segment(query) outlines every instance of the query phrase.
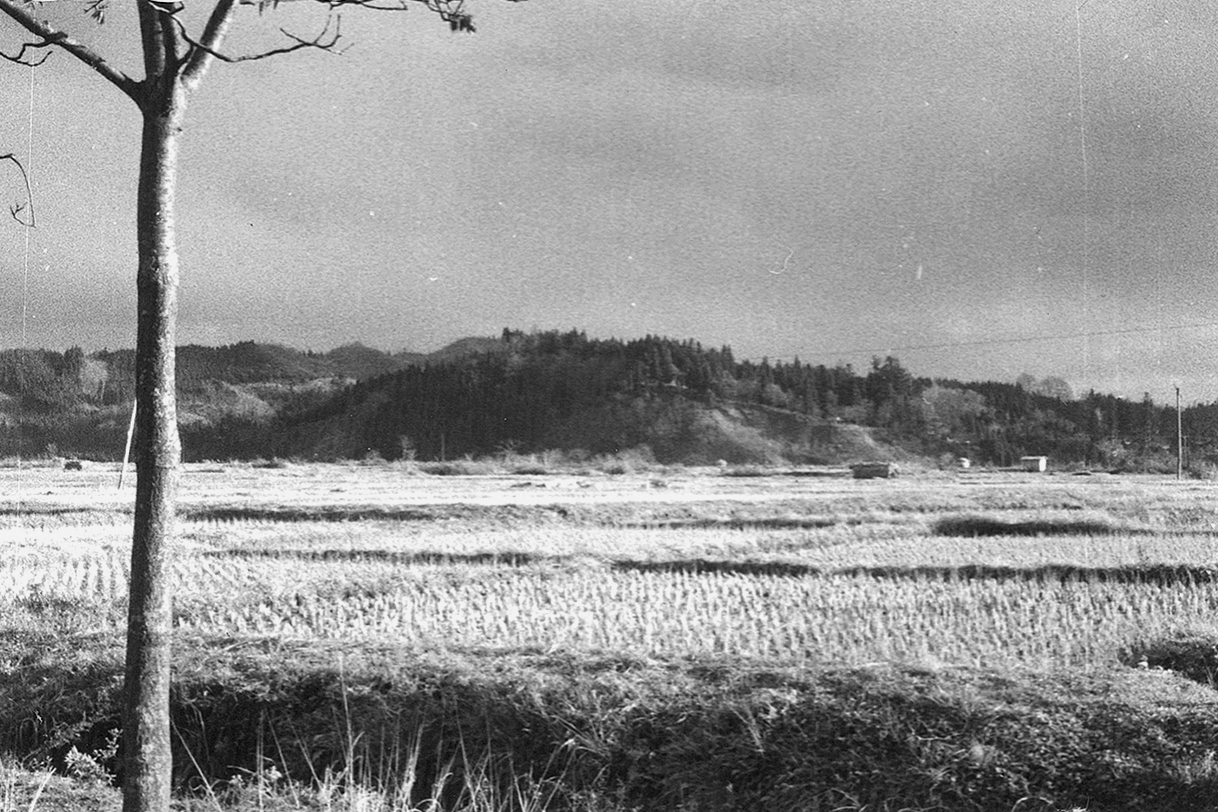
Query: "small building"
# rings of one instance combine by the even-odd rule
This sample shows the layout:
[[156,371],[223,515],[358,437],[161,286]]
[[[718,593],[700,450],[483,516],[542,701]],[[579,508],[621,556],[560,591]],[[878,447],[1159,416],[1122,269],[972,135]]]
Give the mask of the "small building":
[[968,470],[971,466],[971,462],[969,458],[965,457],[961,457],[957,459],[958,468],[962,470]]
[[883,478],[885,479],[897,477],[899,471],[897,464],[888,462],[866,462],[854,464],[850,466],[853,478],[858,479]]
[[1024,456],[1020,458],[1020,466],[1024,471],[1033,472],[1045,472],[1047,469],[1047,456]]

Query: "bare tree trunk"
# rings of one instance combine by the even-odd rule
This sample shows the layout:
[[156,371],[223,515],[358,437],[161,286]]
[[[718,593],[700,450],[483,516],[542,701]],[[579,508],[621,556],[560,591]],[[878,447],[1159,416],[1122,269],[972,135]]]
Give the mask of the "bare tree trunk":
[[133,541],[128,625],[124,722],[124,812],[168,812],[172,775],[169,704],[171,665],[172,605],[169,566],[179,472],[180,448],[176,416],[175,373],[175,333],[179,271],[174,230],[174,205],[178,143],[186,97],[183,88],[170,76],[162,88],[152,88],[143,107],[143,133],[137,209],[138,252],[137,419],[137,489]]
[[[142,145],[137,208],[138,261],[138,329],[136,359],[137,492],[133,538],[123,721],[124,773],[123,812],[168,812],[172,777],[170,706],[172,603],[169,563],[175,518],[180,457],[175,390],[175,332],[179,273],[174,231],[174,208],[178,145],[188,92],[197,87],[212,61],[243,62],[309,49],[334,51],[340,37],[336,18],[311,41],[286,34],[290,44],[241,57],[224,56],[219,50],[241,0],[216,0],[199,39],[190,38],[178,16],[182,2],[137,2],[145,76],[137,82],[88,45],[42,21],[25,0],[0,0],[0,12],[37,38],[22,46],[15,57],[0,54],[5,60],[31,65],[25,52],[55,46],[69,52],[136,102],[143,116]],[[461,0],[415,0],[441,16],[454,31],[474,32],[471,16],[461,11]],[[340,5],[382,7],[373,0],[344,0],[328,3],[331,13]]]

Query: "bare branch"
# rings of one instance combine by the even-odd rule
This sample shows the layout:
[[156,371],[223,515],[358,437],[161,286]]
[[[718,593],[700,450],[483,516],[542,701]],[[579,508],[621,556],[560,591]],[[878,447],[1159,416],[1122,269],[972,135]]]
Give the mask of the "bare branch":
[[[28,228],[36,228],[32,191],[28,175],[24,166],[13,153],[0,155],[0,161],[7,160],[11,161],[20,171],[26,188],[27,200],[26,204],[14,204],[10,206],[10,214],[15,221]],[[20,217],[21,213],[28,210],[29,216],[28,222]]]
[[[344,7],[356,7],[382,11],[405,11],[411,4],[424,6],[428,10],[438,15],[448,24],[453,32],[475,33],[472,15],[464,11],[464,0],[397,0],[391,3],[385,3],[378,0],[312,0],[330,7],[331,11]],[[242,5],[256,5],[260,13],[269,8],[273,9],[282,3],[291,0],[239,0]],[[520,2],[523,0],[508,0],[512,2]]]
[[322,30],[312,39],[304,39],[280,27],[280,34],[291,40],[292,44],[251,54],[233,55],[222,53],[216,46],[220,41],[231,20],[231,10],[234,0],[222,0],[215,9],[205,29],[203,39],[195,39],[189,33],[185,25],[176,14],[177,9],[170,11],[154,4],[156,8],[162,10],[177,26],[179,34],[189,47],[183,78],[190,88],[197,84],[203,72],[213,59],[232,64],[259,60],[286,54],[305,49],[315,49],[335,53],[343,52],[336,46],[341,38],[341,16],[333,14],[329,15]]
[[[252,58],[261,58],[279,53],[285,53],[304,48],[315,48],[336,53],[342,53],[342,49],[335,48],[341,36],[341,15],[328,16],[322,31],[312,40],[304,40],[280,27],[280,32],[286,37],[294,41],[294,45],[286,47],[277,51],[272,51]],[[334,23],[334,31],[328,40],[326,39],[332,19]]]
[[[180,68],[182,56],[179,52],[180,39],[175,35],[173,26],[164,26],[161,31],[162,48],[175,76]],[[159,0],[146,0],[152,7],[172,15],[182,10],[182,4],[177,2],[170,2],[164,3]]]
[[140,83],[136,81],[106,61],[104,57],[86,45],[33,16],[21,0],[0,0],[0,12],[8,16],[40,40],[36,43],[31,43],[30,46],[39,48],[57,46],[75,57],[116,86],[133,100],[139,103]]
[[197,45],[192,45],[184,29],[180,32],[192,49],[188,56],[182,74],[183,83],[190,89],[196,87],[213,60],[213,53],[218,50],[235,14],[236,0],[220,0],[213,9]]
[[[441,19],[448,23],[452,32],[475,33],[472,15],[464,11],[464,0],[415,0],[421,2],[431,11],[439,15]],[[359,0],[328,0],[342,4],[353,2],[359,3]]]
[[137,3],[145,79],[148,84],[146,95],[151,98],[160,94],[157,83],[177,79],[176,46],[168,49],[165,44],[174,37],[174,26],[166,22],[165,9],[155,3],[144,0]]
[[410,7],[405,0],[399,0],[399,2],[393,5],[378,5],[372,2],[353,0],[320,0],[332,8],[349,5],[356,5],[362,8],[379,11],[407,11]]
[[43,41],[41,42],[27,42],[22,44],[19,50],[15,55],[11,55],[0,52],[0,59],[11,62],[18,65],[29,67],[36,67],[44,63],[49,57],[49,52],[44,53],[36,60],[27,61],[26,50],[48,48],[53,44],[49,42]]
[[[171,0],[145,0],[149,5],[167,15],[175,23],[179,34],[189,47],[181,77],[188,89],[194,89],[213,60],[234,63],[258,60],[306,49],[313,49],[336,53],[343,52],[338,46],[341,36],[341,17],[334,12],[348,6],[380,11],[406,11],[413,4],[421,4],[447,22],[453,32],[475,32],[472,16],[464,11],[464,0],[397,0],[391,4],[370,0],[312,0],[326,5],[330,13],[323,28],[316,36],[306,39],[281,28],[279,32],[293,44],[248,55],[233,55],[222,53],[220,46],[233,19],[237,5],[252,5],[257,7],[260,14],[290,0],[218,0],[200,37],[194,38],[177,15],[183,5]],[[523,0],[508,0],[515,3]]]

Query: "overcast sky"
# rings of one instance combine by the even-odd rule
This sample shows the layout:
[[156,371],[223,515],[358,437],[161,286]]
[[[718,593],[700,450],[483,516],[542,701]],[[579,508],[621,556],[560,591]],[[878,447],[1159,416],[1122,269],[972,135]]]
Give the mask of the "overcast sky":
[[[344,14],[345,54],[300,53],[256,63],[215,66],[191,102],[183,148],[178,217],[183,280],[179,343],[222,344],[251,339],[322,351],[354,340],[386,350],[431,350],[460,337],[518,329],[580,328],[599,338],[657,334],[731,346],[738,356],[866,365],[872,356],[894,354],[916,375],[1013,381],[1020,372],[1065,378],[1073,387],[1169,401],[1178,382],[1187,402],[1218,400],[1218,7],[1210,0],[1049,0],[772,0],[469,1],[480,32],[457,37],[427,11]],[[134,345],[135,194],[140,124],[133,104],[99,77],[61,53],[33,72],[0,62],[0,151],[19,154],[32,170],[39,229],[0,223],[0,346],[125,348]],[[120,0],[99,29],[75,0],[61,0],[44,11],[138,76],[133,10]],[[246,8],[228,50],[238,54],[278,43],[278,26],[304,36],[325,20],[304,3],[260,15]],[[4,203],[23,200],[19,177],[5,163],[0,168]],[[12,23],[0,22],[0,48],[12,52],[22,40]]]

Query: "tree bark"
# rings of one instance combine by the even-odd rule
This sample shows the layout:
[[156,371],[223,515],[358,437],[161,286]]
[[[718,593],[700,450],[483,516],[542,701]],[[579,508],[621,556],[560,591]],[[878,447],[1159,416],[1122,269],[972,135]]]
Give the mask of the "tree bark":
[[136,357],[137,427],[137,487],[133,539],[127,645],[124,721],[124,812],[166,812],[169,808],[172,773],[169,702],[171,669],[172,601],[169,565],[174,528],[180,456],[175,387],[175,333],[179,272],[174,229],[174,204],[179,136],[186,105],[186,92],[171,73],[159,82],[149,81],[143,105],[142,145],[137,207],[138,263],[138,323]]

